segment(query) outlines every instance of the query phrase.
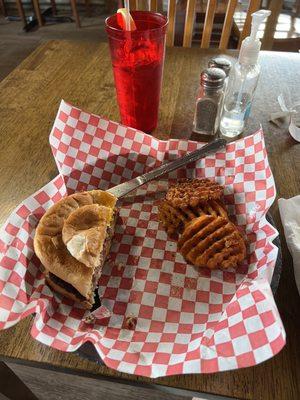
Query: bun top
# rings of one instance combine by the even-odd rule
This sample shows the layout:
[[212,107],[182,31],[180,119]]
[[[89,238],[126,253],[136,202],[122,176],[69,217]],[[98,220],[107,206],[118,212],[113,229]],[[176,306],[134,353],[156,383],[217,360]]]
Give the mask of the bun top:
[[113,216],[113,211],[116,204],[117,198],[109,193],[99,190],[94,190],[89,192],[82,192],[73,194],[62,199],[48,210],[41,219],[37,227],[34,240],[34,248],[37,255],[47,271],[52,273],[61,279],[69,283],[79,291],[85,298],[90,298],[92,287],[92,279],[95,267],[99,264],[104,241],[106,236],[106,228],[110,223]]
[[112,210],[110,208],[96,204],[83,206],[72,212],[64,222],[62,233],[62,239],[70,254],[76,259],[88,267],[94,269],[100,264],[100,256],[103,248],[103,244],[106,237],[106,233],[107,227],[111,218]]

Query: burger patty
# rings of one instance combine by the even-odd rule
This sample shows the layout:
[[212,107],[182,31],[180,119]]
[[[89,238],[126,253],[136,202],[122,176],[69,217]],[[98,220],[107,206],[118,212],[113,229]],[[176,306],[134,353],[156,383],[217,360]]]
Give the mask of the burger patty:
[[67,291],[73,294],[77,297],[79,301],[85,301],[86,299],[76,288],[69,283],[65,281],[53,274],[54,273],[49,272],[48,277],[49,281],[50,280],[57,285],[61,287]]

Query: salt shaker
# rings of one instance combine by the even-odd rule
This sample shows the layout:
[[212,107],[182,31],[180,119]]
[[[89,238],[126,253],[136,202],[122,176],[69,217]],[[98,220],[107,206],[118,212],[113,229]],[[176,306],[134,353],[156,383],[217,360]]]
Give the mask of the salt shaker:
[[218,129],[224,92],[224,81],[226,77],[226,73],[220,68],[206,68],[201,74],[199,95],[197,100],[194,118],[193,131],[200,134],[211,135],[215,135]]

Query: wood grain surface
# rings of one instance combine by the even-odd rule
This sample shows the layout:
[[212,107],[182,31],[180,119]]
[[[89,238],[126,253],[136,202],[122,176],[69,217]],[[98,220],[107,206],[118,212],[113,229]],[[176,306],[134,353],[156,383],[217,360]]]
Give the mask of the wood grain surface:
[[[106,45],[59,41],[52,41],[41,46],[32,54],[0,84],[0,223],[4,222],[16,205],[55,176],[57,172],[48,141],[49,133],[61,99],[65,100],[86,110],[119,121],[108,49]],[[29,317],[8,330],[0,332],[0,357],[50,368],[61,367],[81,374],[90,373],[123,378],[147,383],[152,382],[169,386],[254,400],[294,400],[300,398],[299,378],[300,370],[299,361],[300,303],[293,275],[292,261],[287,249],[276,203],[271,210],[280,232],[283,248],[283,271],[276,299],[280,313],[287,332],[287,345],[276,357],[255,367],[235,371],[203,375],[183,375],[153,380],[122,374],[83,359],[73,354],[63,353],[45,346],[32,339],[30,333],[33,317]],[[300,145],[289,136],[286,128],[278,129],[267,122],[270,113],[280,110],[275,99],[280,92],[290,91],[293,96],[300,92],[300,54],[262,52],[261,59],[262,71],[252,111],[252,128],[261,122],[264,129],[269,159],[275,178],[279,197],[290,197],[300,192]],[[219,50],[208,50],[177,48],[168,48],[166,55],[163,90],[161,100],[159,125],[154,135],[162,139],[190,137],[195,101],[201,70],[206,67],[210,57],[219,53]]]
[[[160,390],[160,386],[148,385],[133,385],[126,382],[118,382],[114,379],[105,379],[105,376],[101,379],[93,377],[84,377],[78,376],[70,378],[70,374],[49,370],[12,363],[8,363],[9,371],[16,376],[9,376],[5,383],[6,389],[5,394],[9,395],[9,389],[11,390],[16,377],[23,381],[17,383],[22,385],[22,392],[19,390],[12,399],[19,400],[56,400],[60,399],[67,400],[77,400],[81,399],[94,400],[108,399],[109,400],[118,400],[122,399],[129,400],[145,399],[158,400],[170,400],[170,393],[166,392]],[[188,400],[187,396],[172,394],[172,400]],[[31,391],[26,390],[26,385]],[[5,379],[9,373],[6,372]]]

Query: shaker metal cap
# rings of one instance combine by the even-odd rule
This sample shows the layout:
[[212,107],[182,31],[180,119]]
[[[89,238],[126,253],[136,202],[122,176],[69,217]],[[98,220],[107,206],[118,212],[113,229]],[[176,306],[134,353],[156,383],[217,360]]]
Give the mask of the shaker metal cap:
[[205,87],[214,88],[220,88],[223,86],[226,75],[224,71],[222,69],[218,68],[206,68],[201,74],[201,85]]
[[232,67],[232,63],[227,59],[223,57],[217,56],[218,57],[213,57],[213,58],[209,60],[208,66],[222,69],[226,74],[228,77],[231,67]]

